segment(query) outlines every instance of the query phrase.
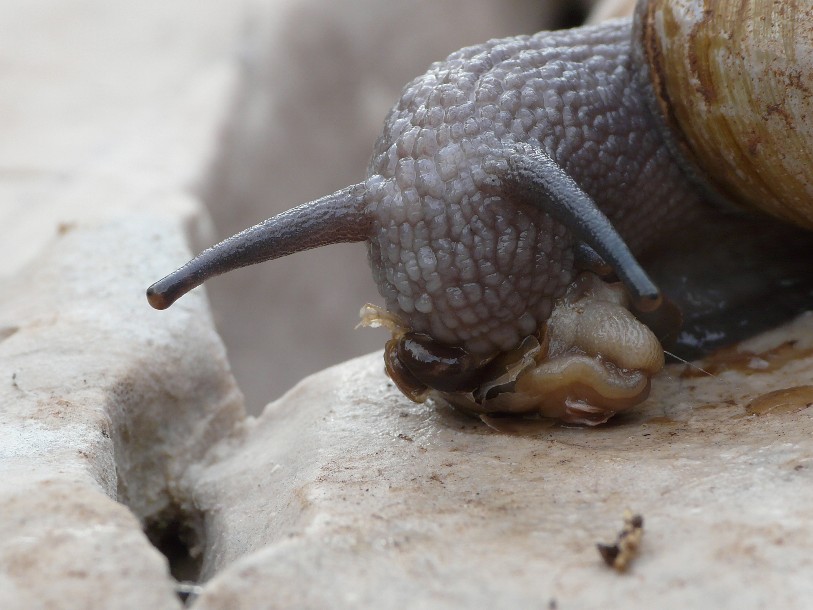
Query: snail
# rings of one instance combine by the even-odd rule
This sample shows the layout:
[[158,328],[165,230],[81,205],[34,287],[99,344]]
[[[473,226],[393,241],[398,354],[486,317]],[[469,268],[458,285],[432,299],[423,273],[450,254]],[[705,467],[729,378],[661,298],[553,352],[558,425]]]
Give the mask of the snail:
[[209,278],[229,270],[331,243],[366,241],[373,274],[386,306],[362,308],[362,325],[386,327],[392,335],[383,352],[387,372],[407,397],[420,402],[431,396],[472,412],[538,413],[570,422],[596,424],[647,399],[652,377],[664,366],[664,355],[651,319],[669,318],[661,290],[641,263],[672,235],[679,241],[696,226],[725,227],[753,208],[813,229],[813,185],[807,168],[813,167],[813,9],[801,1],[757,0],[641,0],[631,20],[498,40],[459,50],[408,84],[386,119],[364,181],[278,215],[213,246],[147,289],[149,304],[160,310]]

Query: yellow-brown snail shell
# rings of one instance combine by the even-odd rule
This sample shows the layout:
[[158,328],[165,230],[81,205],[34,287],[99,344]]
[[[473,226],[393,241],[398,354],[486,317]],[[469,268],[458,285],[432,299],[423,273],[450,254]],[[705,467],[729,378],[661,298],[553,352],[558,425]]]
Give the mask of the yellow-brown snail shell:
[[813,4],[807,0],[649,0],[638,5],[637,27],[659,109],[666,119],[683,155],[730,201],[757,209],[813,230],[813,31]]

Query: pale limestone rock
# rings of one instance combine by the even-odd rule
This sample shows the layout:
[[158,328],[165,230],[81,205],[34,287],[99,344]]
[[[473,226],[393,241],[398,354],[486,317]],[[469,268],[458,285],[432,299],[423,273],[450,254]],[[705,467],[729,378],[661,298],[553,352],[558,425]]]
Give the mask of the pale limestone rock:
[[186,257],[180,222],[156,228],[167,219],[134,213],[116,222],[75,226],[56,237],[44,253],[0,285],[0,329],[0,507],[0,605],[3,609],[48,607],[71,608],[179,608],[165,560],[143,535],[139,521],[191,512],[187,501],[175,491],[183,472],[243,418],[242,399],[230,375],[221,342],[213,330],[203,294],[195,295],[170,316],[162,316],[145,305],[142,286],[160,269]]
[[[223,347],[213,328],[202,293],[167,318],[148,308],[142,291],[149,282],[188,257],[187,236],[204,236],[211,223],[189,191],[210,159],[237,72],[231,60],[240,14],[229,3],[211,0],[140,4],[88,0],[69,4],[48,0],[36,3],[7,2],[0,11],[0,50],[4,58],[0,88],[0,242],[4,260],[0,275],[0,606],[3,610],[47,608],[180,608],[166,560],[149,542],[139,521],[168,520],[191,509],[174,490],[182,473],[244,416],[241,397],[230,375]],[[197,15],[195,28],[184,27],[190,14]]]
[[[361,358],[309,377],[246,426],[239,446],[224,447],[216,462],[186,479],[198,505],[208,516],[204,574],[212,577],[195,608],[402,608],[543,607],[557,599],[558,607],[707,608],[805,607],[812,595],[813,533],[809,517],[813,487],[813,388],[799,390],[788,399],[772,399],[779,411],[749,415],[746,404],[772,390],[805,384],[813,363],[813,316],[803,316],[798,322],[754,341],[751,346],[776,365],[772,352],[795,357],[768,374],[760,362],[709,377],[680,378],[683,365],[672,365],[656,381],[653,397],[637,412],[594,429],[560,427],[543,420],[491,420],[493,428],[443,407],[411,404],[383,376],[380,353]],[[644,548],[628,574],[619,575],[602,564],[594,544],[614,539],[626,507],[644,514]],[[798,337],[805,337],[792,348],[773,348]]]

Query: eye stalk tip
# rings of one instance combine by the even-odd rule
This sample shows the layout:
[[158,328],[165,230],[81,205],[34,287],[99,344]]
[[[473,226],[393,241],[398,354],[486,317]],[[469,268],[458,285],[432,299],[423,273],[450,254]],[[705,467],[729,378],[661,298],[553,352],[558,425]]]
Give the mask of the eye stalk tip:
[[663,300],[660,292],[656,290],[656,291],[638,294],[635,298],[635,307],[642,312],[650,312],[658,309],[661,305]]
[[161,282],[157,282],[148,288],[146,292],[147,299],[149,303],[154,309],[161,310],[167,309],[173,302],[167,295],[165,292],[161,291],[158,285]]

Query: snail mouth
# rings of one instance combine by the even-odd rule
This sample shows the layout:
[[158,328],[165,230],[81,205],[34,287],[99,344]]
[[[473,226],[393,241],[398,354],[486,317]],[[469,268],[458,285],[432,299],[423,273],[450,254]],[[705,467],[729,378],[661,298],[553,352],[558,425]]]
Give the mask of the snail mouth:
[[[421,392],[404,392],[414,400],[421,401],[430,396],[445,401],[458,408],[478,414],[508,413],[517,414],[536,414],[559,419],[567,423],[593,425],[604,423],[615,414],[640,404],[649,396],[651,378],[664,367],[664,355],[660,343],[650,329],[629,311],[626,293],[621,284],[607,284],[592,274],[584,273],[573,283],[565,296],[558,301],[550,317],[537,334],[526,338],[516,349],[499,355],[480,369],[477,387],[472,390],[452,392],[427,389]],[[405,385],[393,377],[400,388]]]
[[650,329],[629,311],[626,294],[621,284],[607,284],[594,275],[585,273],[581,275],[557,304],[538,336],[527,338],[515,353],[504,354],[492,363],[493,373],[475,392],[443,396],[454,406],[481,413],[537,413],[569,423],[591,425],[603,423],[617,413],[638,405],[649,396],[651,378],[664,367],[664,355],[660,343]]
[[526,369],[513,385],[493,388],[489,396],[479,400],[474,396],[468,397],[448,396],[447,400],[459,407],[480,413],[537,413],[573,424],[595,425],[604,423],[615,414],[640,404],[649,396],[651,375],[648,371],[620,369],[602,358],[590,356],[576,352],[545,360]]

